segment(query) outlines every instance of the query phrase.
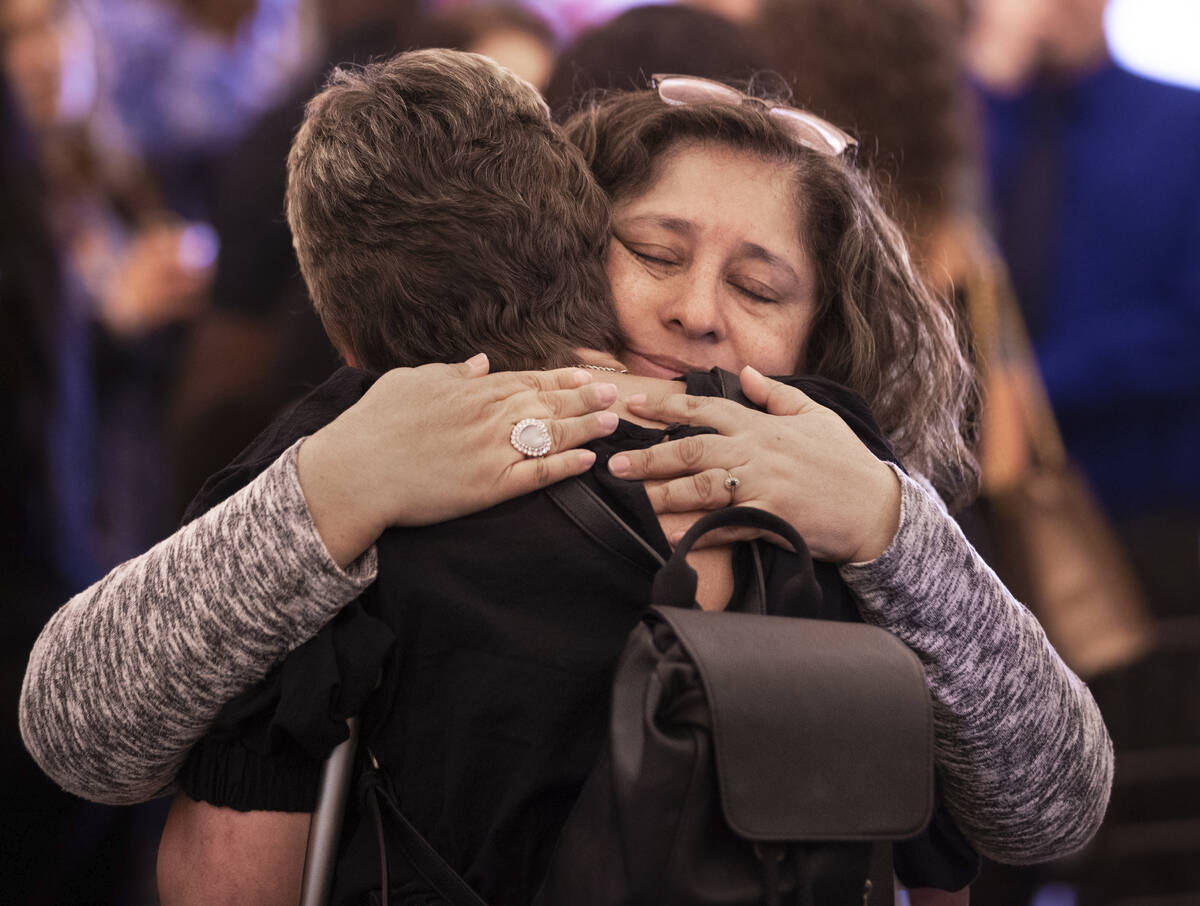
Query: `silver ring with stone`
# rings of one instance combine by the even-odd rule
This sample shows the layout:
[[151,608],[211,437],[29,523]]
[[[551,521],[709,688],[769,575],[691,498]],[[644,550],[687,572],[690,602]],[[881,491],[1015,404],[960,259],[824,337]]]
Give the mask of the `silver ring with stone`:
[[527,418],[515,423],[510,436],[510,443],[519,452],[528,457],[542,457],[548,454],[551,450],[552,443],[549,429],[543,421],[533,418]]
[[727,476],[723,483],[725,488],[732,493],[739,487],[742,482],[730,472],[727,471]]

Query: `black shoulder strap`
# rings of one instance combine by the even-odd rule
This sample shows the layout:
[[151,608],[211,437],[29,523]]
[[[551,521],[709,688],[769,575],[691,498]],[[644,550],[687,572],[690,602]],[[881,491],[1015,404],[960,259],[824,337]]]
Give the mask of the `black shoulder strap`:
[[602,547],[641,570],[653,576],[665,562],[659,553],[649,544],[589,487],[579,478],[571,478],[549,486],[545,489],[551,499],[577,526]]
[[[573,522],[602,547],[629,563],[655,577],[666,561],[630,526],[590,488],[576,476],[547,487],[546,491],[554,502]],[[758,541],[750,542],[754,575],[741,600],[733,609],[756,613],[765,613],[765,579]]]

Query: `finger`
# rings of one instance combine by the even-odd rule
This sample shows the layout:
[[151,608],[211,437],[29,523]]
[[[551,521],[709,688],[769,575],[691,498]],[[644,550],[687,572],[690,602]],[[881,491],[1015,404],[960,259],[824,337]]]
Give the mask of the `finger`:
[[675,393],[665,393],[657,395],[636,394],[628,400],[629,410],[638,415],[667,423],[709,426],[723,433],[730,433],[743,423],[744,415],[751,411],[735,402],[717,397],[704,397]]
[[724,485],[730,473],[723,469],[709,469],[668,481],[657,483],[646,483],[645,489],[655,513],[683,513],[701,510],[707,511],[732,505],[736,502],[734,491]]
[[818,408],[818,404],[800,390],[767,377],[752,367],[747,365],[740,374],[741,389],[751,401],[773,415],[796,415]]
[[475,377],[484,375],[488,373],[490,367],[490,363],[486,353],[480,352],[456,366],[460,374],[464,377]]
[[589,450],[571,450],[537,458],[524,459],[513,465],[506,473],[506,481],[509,485],[509,498],[529,493],[565,479],[588,471],[595,462],[596,454]]
[[385,372],[385,376],[393,372],[413,372],[432,377],[436,376],[439,380],[448,376],[467,379],[486,375],[490,367],[490,363],[485,353],[478,353],[465,361],[454,363],[428,363],[413,367],[401,367]]
[[629,450],[616,455],[608,462],[611,474],[624,479],[635,480],[661,478],[669,479],[697,473],[714,468],[729,469],[745,463],[741,461],[733,461],[730,449],[731,440],[720,435],[705,434],[691,436],[655,445],[642,450]]
[[618,390],[615,384],[605,383],[589,383],[575,389],[542,391],[537,394],[536,403],[531,407],[521,399],[515,402],[522,412],[529,408],[532,413],[521,416],[561,419],[571,418],[609,408],[617,400]]
[[575,389],[592,382],[592,373],[586,370],[577,368],[562,368],[549,371],[531,371],[498,373],[493,378],[497,388],[502,395],[512,395],[522,390],[538,392]]
[[550,431],[552,444],[551,449],[557,453],[563,452],[579,446],[591,440],[609,435],[616,429],[620,419],[614,412],[603,411],[572,418],[551,420],[546,424]]

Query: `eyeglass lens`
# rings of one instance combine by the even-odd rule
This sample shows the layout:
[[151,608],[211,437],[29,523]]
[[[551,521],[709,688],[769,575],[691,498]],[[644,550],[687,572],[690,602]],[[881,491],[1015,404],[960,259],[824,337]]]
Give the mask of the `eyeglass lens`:
[[838,156],[852,143],[838,131],[800,110],[788,107],[768,107],[767,103],[726,85],[705,79],[673,76],[660,78],[655,77],[660,98],[665,102],[672,105],[753,103],[768,108],[768,114],[798,143],[813,150]]
[[735,88],[700,79],[668,78],[662,80],[658,86],[658,92],[664,102],[679,105],[721,103],[728,104],[739,104],[745,96]]
[[778,123],[794,139],[809,148],[827,153],[840,154],[846,147],[845,140],[822,129],[798,111],[781,107],[769,109],[768,115]]

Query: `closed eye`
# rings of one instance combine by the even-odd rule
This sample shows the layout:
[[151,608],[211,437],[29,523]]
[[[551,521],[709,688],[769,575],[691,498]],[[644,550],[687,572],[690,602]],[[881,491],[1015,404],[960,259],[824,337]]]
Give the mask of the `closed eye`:
[[752,300],[765,303],[775,303],[777,299],[755,291],[743,285],[731,282],[730,285],[741,294]]
[[662,258],[658,257],[633,249],[629,249],[636,257],[645,262],[663,265],[669,265],[675,263]]
[[618,238],[618,242],[633,256],[644,263],[661,267],[674,266],[677,262],[671,259],[652,254],[640,249],[633,247],[623,240]]

